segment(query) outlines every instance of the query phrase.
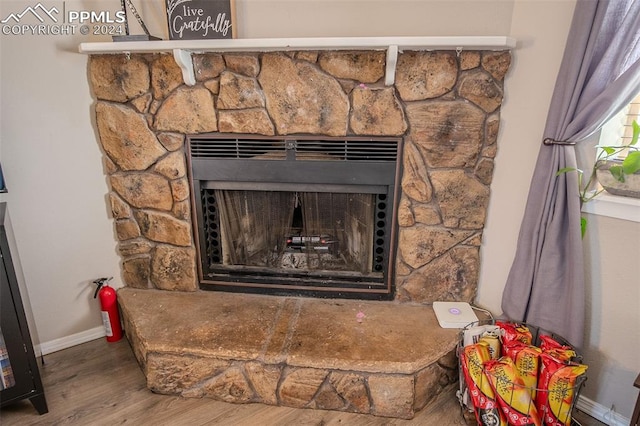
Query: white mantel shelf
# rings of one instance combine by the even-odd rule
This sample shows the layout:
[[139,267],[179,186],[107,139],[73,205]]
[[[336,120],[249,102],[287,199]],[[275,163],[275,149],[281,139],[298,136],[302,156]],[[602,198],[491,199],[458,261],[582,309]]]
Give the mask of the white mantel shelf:
[[386,50],[390,46],[397,46],[399,50],[456,50],[457,48],[479,50],[508,50],[515,47],[516,43],[514,38],[502,36],[458,36],[454,37],[334,37],[312,38],[277,38],[243,39],[179,40],[140,41],[110,42],[93,42],[80,44],[80,52],[88,54],[117,53],[167,52],[179,49],[194,52],[231,52],[235,51],[254,52],[290,50]]
[[99,42],[81,43],[79,49],[80,53],[89,54],[147,53],[172,52],[175,59],[182,70],[185,83],[189,85],[196,84],[191,57],[191,53],[218,52],[257,52],[299,50],[387,50],[387,60],[385,84],[392,85],[395,79],[395,68],[398,51],[409,50],[427,51],[438,50],[454,50],[458,52],[466,50],[509,50],[516,47],[516,39],[503,36],[453,36],[449,37],[347,37],[231,39],[190,40],[125,41],[121,42]]

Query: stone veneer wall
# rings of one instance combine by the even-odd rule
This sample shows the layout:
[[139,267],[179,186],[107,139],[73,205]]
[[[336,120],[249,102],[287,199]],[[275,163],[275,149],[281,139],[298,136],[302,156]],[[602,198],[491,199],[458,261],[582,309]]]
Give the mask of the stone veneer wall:
[[492,178],[504,77],[510,65],[510,52],[468,51],[407,52],[399,53],[395,86],[384,86],[385,52],[373,51],[341,52],[303,52],[193,54],[197,85],[185,86],[180,69],[170,54],[96,55],[89,58],[89,78],[96,99],[96,121],[110,187],[109,196],[121,258],[124,284],[130,287],[186,291],[197,291],[196,255],[190,213],[190,193],[184,147],[185,135],[212,132],[245,133],[268,135],[310,134],[334,136],[403,136],[405,140],[396,277],[396,300],[430,303],[435,300],[472,301],[476,293],[479,268],[479,252]]

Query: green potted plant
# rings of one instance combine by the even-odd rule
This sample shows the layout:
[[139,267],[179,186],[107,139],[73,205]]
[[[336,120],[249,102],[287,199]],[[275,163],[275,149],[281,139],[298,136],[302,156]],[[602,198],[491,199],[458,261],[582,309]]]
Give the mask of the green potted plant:
[[[579,196],[583,204],[592,200],[604,191],[618,195],[640,198],[640,151],[637,145],[640,134],[640,125],[634,120],[632,124],[633,131],[631,140],[628,144],[615,146],[609,145],[597,145],[598,153],[594,164],[585,183],[584,172],[579,169],[569,167],[559,170],[556,175],[573,171],[578,172]],[[582,230],[583,236],[586,226],[586,220],[582,217]],[[620,153],[626,153],[626,157],[620,160]],[[596,186],[597,182],[601,186]]]
[[[636,121],[632,122],[633,129],[632,138],[629,144],[616,147],[606,146],[600,147],[603,160],[597,165],[596,176],[600,184],[606,191],[616,195],[627,196],[636,198],[640,198],[640,151],[637,145],[640,132],[640,127]],[[620,153],[625,151],[627,153],[626,157],[622,160],[617,159]]]

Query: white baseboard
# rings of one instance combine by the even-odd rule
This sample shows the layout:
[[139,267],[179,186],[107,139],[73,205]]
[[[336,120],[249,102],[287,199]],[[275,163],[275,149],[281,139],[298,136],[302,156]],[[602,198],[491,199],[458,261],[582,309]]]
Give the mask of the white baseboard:
[[580,395],[576,404],[576,408],[597,420],[611,426],[628,426],[631,420],[618,413],[611,412],[609,408],[587,398],[582,395]]
[[45,355],[65,349],[93,340],[107,336],[106,335],[105,330],[103,326],[99,326],[94,328],[68,336],[41,343],[35,350],[36,353],[40,352],[43,355]]

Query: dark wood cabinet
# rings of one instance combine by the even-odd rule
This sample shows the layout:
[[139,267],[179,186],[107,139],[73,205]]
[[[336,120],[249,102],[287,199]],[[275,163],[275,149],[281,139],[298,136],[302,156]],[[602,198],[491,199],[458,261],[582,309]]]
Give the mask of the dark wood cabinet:
[[29,399],[40,414],[48,412],[46,400],[31,336],[14,264],[16,253],[12,253],[11,244],[12,238],[5,202],[0,204],[0,368],[0,406],[4,406],[23,399]]

